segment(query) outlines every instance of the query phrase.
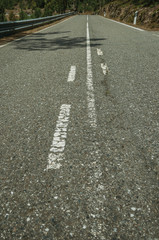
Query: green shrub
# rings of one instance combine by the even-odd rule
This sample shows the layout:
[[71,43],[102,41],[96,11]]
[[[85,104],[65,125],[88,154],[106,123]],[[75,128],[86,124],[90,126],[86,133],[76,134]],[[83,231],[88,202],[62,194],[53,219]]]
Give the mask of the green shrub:
[[0,22],[4,22],[5,20],[5,7],[3,3],[4,2],[0,2]]
[[42,15],[41,9],[40,8],[36,8],[35,11],[34,15],[35,13],[35,18],[40,18]]
[[44,17],[51,16],[52,16],[52,10],[50,8],[46,7],[45,6],[44,13]]
[[28,18],[27,13],[26,15],[26,11],[25,13],[22,9],[19,15],[19,19],[22,20],[24,20]]

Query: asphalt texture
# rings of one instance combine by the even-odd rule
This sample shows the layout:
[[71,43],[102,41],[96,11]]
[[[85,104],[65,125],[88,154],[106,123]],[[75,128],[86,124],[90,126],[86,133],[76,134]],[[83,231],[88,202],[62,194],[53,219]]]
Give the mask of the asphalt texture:
[[[96,127],[91,127],[89,119],[87,77],[88,79],[87,36],[87,16],[75,16],[61,23],[37,33],[31,35],[0,48],[1,115],[1,122],[0,215],[0,239],[13,240],[107,240],[159,240],[159,190],[158,186],[159,172],[159,32],[139,31],[116,23],[99,16],[89,16],[88,20],[90,37],[92,78],[93,82],[95,111],[97,123]],[[49,155],[61,106],[67,104],[71,106],[68,123],[66,143],[59,169],[47,169]],[[67,82],[70,66],[76,66],[76,75],[74,82]],[[100,64],[107,64],[108,70],[105,75]],[[102,55],[97,55],[97,49],[101,49]]]

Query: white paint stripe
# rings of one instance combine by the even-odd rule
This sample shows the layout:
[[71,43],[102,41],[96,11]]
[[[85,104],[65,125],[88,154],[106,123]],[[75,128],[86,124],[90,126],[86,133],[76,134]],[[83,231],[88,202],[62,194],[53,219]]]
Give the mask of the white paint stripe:
[[28,36],[30,35],[28,35],[14,40],[12,41],[19,41],[27,37]]
[[97,54],[100,56],[104,55],[103,54],[102,50],[97,48]]
[[[27,35],[20,38],[14,39],[16,40],[13,40],[8,43],[4,45],[0,45],[0,49],[2,47],[4,47],[12,43],[13,42],[19,41],[33,34],[36,34],[34,33]],[[37,33],[37,32],[36,31],[36,33]]]
[[109,71],[108,67],[106,63],[104,64],[105,63],[101,63],[101,67],[103,71],[104,76],[105,75],[108,74]]
[[56,24],[43,29],[36,32],[37,33],[41,32],[48,29],[57,25],[59,25],[75,17],[76,16],[72,16],[72,17],[65,20],[59,23],[56,23]]
[[4,45],[0,45],[0,48],[4,47],[10,44],[10,42]]
[[63,165],[59,162],[63,160],[64,160],[64,151],[66,143],[67,133],[67,129],[69,121],[69,117],[70,113],[71,105],[64,104],[63,106],[62,104],[56,127],[52,143],[50,150],[50,153],[48,157],[48,162],[47,169],[58,169]]
[[71,66],[68,78],[67,82],[68,81],[69,82],[73,82],[75,80],[76,70],[76,66]]
[[97,126],[96,114],[95,105],[94,91],[93,82],[92,65],[91,53],[90,40],[89,32],[88,15],[87,17],[87,92],[88,110],[88,114],[91,127],[96,128]]
[[[97,123],[96,118],[95,104],[94,91],[93,84],[92,63],[91,56],[90,39],[89,34],[88,15],[87,18],[87,90],[88,110],[89,120],[91,125],[93,128],[91,140],[92,138],[96,141],[93,141],[88,152],[91,152],[90,158],[87,160],[90,160],[90,165],[91,171],[92,173],[90,178],[88,178],[88,182],[91,187],[92,185],[92,190],[91,188],[92,193],[89,198],[91,207],[90,214],[92,214],[91,231],[91,232],[95,237],[97,239],[106,239],[101,234],[101,224],[96,225],[96,221],[98,214],[99,216],[99,212],[102,208],[99,203],[101,198],[103,198],[104,192],[104,184],[102,184],[102,170],[100,158],[102,157],[101,152],[99,148],[99,144],[95,139]],[[100,182],[100,186],[98,183],[98,189],[97,186],[97,182]]]
[[133,29],[140,31],[145,31],[145,30],[131,26],[117,21],[111,19],[105,18],[107,20],[120,24]]
[[20,38],[14,40],[9,42],[9,43],[2,45],[0,45],[0,48],[4,47],[16,41],[19,41],[24,38],[28,37],[32,35],[43,31],[55,26],[63,23],[73,18],[68,18],[70,19],[67,19],[61,22],[56,24],[43,29],[38,31],[31,34],[29,34]]
[[157,34],[153,34],[154,36],[159,37],[159,35]]

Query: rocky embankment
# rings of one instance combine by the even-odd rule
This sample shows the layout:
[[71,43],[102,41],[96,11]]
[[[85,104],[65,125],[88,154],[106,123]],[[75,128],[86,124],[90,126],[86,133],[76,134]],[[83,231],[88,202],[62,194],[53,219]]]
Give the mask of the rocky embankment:
[[[155,30],[159,30],[159,3],[157,6],[153,7],[137,7],[133,5],[124,5],[120,3],[114,2],[113,3],[107,4],[105,7],[106,13],[106,17],[124,22],[129,24],[133,24],[134,16],[135,12],[138,11],[137,24],[138,25],[144,28]],[[101,13],[103,16],[104,7]]]

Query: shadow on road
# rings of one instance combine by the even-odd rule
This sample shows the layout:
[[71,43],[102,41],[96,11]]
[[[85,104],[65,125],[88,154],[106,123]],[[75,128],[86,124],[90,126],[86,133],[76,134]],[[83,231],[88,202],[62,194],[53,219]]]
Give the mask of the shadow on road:
[[[64,32],[60,32],[40,33],[36,33],[36,34],[29,37],[24,38],[21,40],[14,42],[14,44],[16,48],[21,50],[36,51],[51,51],[56,51],[62,49],[82,48],[85,48],[86,46],[86,37],[76,37],[72,38],[65,34],[69,33],[71,31],[66,31]],[[91,41],[91,47],[96,47],[101,45],[101,41],[107,39],[105,38],[93,38],[89,40]],[[59,34],[63,35],[60,37],[55,37],[56,36],[55,35],[59,35]],[[54,36],[51,39],[51,35],[54,35]]]

